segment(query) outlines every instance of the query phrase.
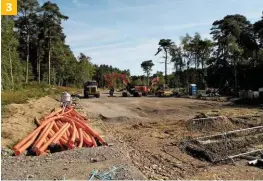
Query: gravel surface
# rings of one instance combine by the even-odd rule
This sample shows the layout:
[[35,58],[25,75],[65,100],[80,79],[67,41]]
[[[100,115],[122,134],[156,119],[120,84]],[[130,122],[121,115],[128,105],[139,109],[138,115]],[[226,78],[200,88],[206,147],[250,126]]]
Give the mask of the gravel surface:
[[79,180],[88,180],[92,171],[96,169],[101,172],[108,171],[111,167],[116,166],[120,167],[112,177],[114,179],[145,179],[142,173],[135,167],[133,165],[130,160],[124,152],[124,150],[119,149],[117,145],[111,146],[106,146],[95,148],[82,148],[74,150],[60,152],[44,156],[36,157],[38,156],[21,156],[17,157],[13,156],[2,156],[2,171],[1,175],[3,180],[24,180],[28,179],[37,180],[52,180],[56,179]]

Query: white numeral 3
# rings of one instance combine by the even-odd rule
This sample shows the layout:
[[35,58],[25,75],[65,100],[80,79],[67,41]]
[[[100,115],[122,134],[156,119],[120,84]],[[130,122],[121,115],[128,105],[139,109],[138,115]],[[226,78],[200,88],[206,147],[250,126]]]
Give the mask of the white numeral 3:
[[6,10],[7,12],[12,11],[12,4],[10,3],[6,3],[7,9]]

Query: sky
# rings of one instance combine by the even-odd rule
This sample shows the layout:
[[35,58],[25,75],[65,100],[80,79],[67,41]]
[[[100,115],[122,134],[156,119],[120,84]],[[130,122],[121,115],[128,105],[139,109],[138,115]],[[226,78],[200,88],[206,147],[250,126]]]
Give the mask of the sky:
[[[153,73],[157,71],[164,71],[164,64],[160,63],[163,61],[162,54],[155,56],[158,46],[159,39],[170,39],[177,44],[181,43],[179,39],[187,33],[193,36],[195,32],[199,32],[203,38],[211,38],[210,31],[213,22],[222,18],[227,15],[236,14],[240,14],[246,16],[252,23],[260,19],[263,9],[263,0],[50,0],[59,5],[61,12],[69,17],[68,21],[63,22],[64,32],[66,35],[66,43],[69,44],[76,57],[81,52],[92,58],[92,63],[99,64],[106,64],[123,69],[130,69],[132,75],[136,75],[143,74],[141,66],[142,61],[149,60],[153,60],[154,64]],[[173,64],[168,64],[168,73],[173,72]],[[40,0],[42,3],[46,0]]]

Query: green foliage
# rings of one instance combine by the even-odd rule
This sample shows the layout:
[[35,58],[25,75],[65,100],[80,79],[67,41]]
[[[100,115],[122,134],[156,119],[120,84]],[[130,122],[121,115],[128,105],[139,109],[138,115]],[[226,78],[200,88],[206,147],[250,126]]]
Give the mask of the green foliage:
[[2,34],[1,47],[1,51],[2,51],[1,55],[2,83],[2,89],[14,89],[18,87],[23,79],[23,73],[22,75],[23,70],[23,66],[19,60],[19,55],[17,49],[18,45],[18,41],[13,30],[14,26],[14,22],[12,18],[6,16],[2,16],[1,27]]
[[170,40],[172,39],[161,39],[158,44],[159,46],[159,47],[156,53],[155,52],[155,56],[159,54],[162,51],[166,52],[165,53],[165,61],[163,62],[165,65],[165,83],[167,84],[168,81],[167,76],[167,69],[168,53],[169,49],[175,44]]
[[174,65],[175,72],[171,75],[168,76],[168,83],[170,87],[175,85],[178,87],[183,87],[187,88],[190,83],[196,83],[199,89],[205,88],[208,86],[214,86],[218,87],[225,92],[230,92],[235,93],[240,89],[256,89],[263,86],[263,79],[258,78],[263,76],[258,72],[263,71],[263,32],[262,19],[252,24],[244,16],[236,14],[238,15],[226,15],[223,19],[215,21],[211,29],[211,33],[214,41],[204,39],[197,33],[192,37],[188,34],[181,38],[181,45],[168,45],[171,40],[167,41],[164,39],[160,40],[159,46],[157,54],[162,51],[169,52],[171,57],[171,61]]
[[[73,85],[81,88],[85,82],[91,79],[94,79],[98,81],[102,87],[106,84],[103,78],[103,74],[107,72],[122,72],[130,75],[129,69],[122,71],[116,68],[104,65],[99,66],[91,64],[91,58],[82,53],[76,58],[70,48],[71,47],[64,42],[66,37],[63,32],[62,21],[66,20],[69,18],[60,12],[60,9],[57,4],[47,1],[40,6],[37,0],[20,0],[18,3],[18,16],[10,17],[6,16],[2,16],[2,90],[16,90],[21,89],[24,82],[28,83],[31,81],[38,81],[39,85],[45,84],[50,82],[51,85],[66,86]],[[117,82],[119,86],[122,82]]]
[[151,70],[152,72],[152,67],[154,66],[154,62],[153,64],[152,60],[148,60],[146,61],[145,61],[141,63],[141,67],[147,75],[147,85],[149,85],[149,77]]
[[77,63],[75,69],[76,67],[75,77],[76,81],[76,85],[83,85],[83,82],[86,82],[91,79],[94,74],[94,68],[90,61],[92,59],[81,52],[80,55],[78,58],[79,62]]

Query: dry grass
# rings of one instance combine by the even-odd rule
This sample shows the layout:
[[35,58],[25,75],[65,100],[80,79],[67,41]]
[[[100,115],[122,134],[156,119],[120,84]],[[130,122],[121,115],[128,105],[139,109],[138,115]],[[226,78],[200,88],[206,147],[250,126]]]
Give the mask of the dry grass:
[[1,94],[2,101],[2,105],[6,105],[12,103],[18,103],[16,104],[26,103],[29,99],[34,98],[38,98],[49,95],[52,96],[60,95],[61,93],[65,91],[70,93],[73,94],[79,93],[82,91],[81,90],[76,88],[70,87],[69,87],[49,86],[44,84],[38,85],[40,84],[30,83],[32,84],[25,85],[22,89],[14,91],[2,91]]
[[259,109],[255,108],[222,108],[224,109],[210,111],[206,113],[207,115],[212,116],[218,116],[216,115],[231,117],[246,116],[250,116],[257,115],[260,111]]

